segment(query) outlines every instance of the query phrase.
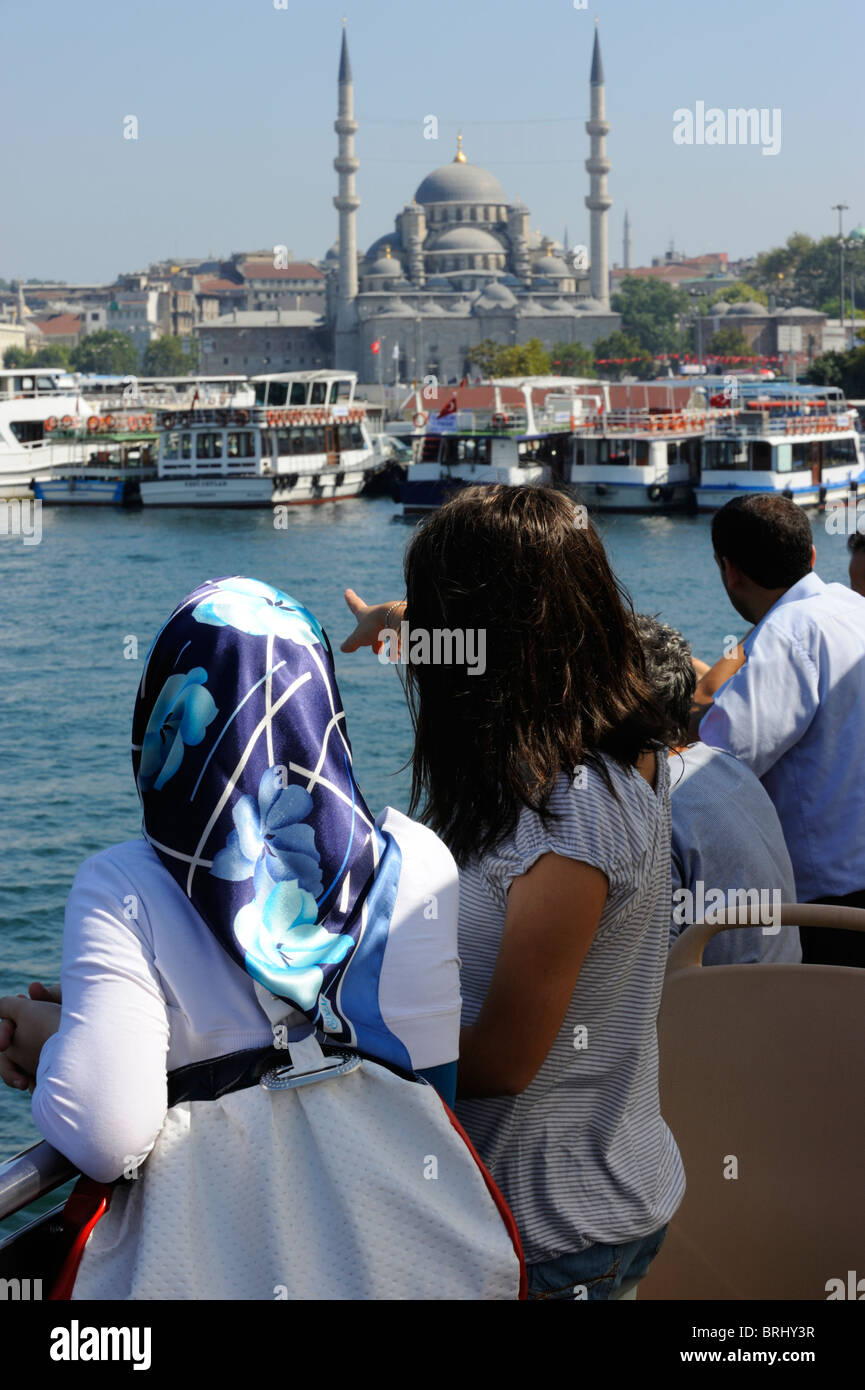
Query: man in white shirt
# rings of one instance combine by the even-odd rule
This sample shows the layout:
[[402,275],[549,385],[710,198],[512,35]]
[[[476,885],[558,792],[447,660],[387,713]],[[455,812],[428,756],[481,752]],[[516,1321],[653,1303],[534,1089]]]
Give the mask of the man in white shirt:
[[[712,543],[725,589],[736,611],[755,626],[741,645],[745,661],[718,689],[698,728],[701,741],[740,758],[759,777],[777,809],[795,873],[798,901],[865,905],[865,598],[840,584],[824,584],[812,570],[816,556],[807,515],[791,501],[779,495],[748,494],[734,499],[713,516]],[[803,959],[807,962],[865,965],[865,933],[802,928]]]

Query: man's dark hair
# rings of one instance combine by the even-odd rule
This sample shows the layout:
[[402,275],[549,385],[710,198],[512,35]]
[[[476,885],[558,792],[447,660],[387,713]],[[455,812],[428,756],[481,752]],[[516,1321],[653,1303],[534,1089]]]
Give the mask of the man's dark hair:
[[806,513],[792,501],[780,495],[760,494],[733,498],[714,515],[711,528],[714,551],[719,558],[727,558],[753,582],[766,589],[788,589],[811,571],[812,531]]
[[689,719],[697,679],[691,656],[691,648],[679,631],[649,615],[635,613],[634,624],[644,657],[647,677],[658,705],[668,716],[670,727],[668,741],[671,746],[687,742]]
[[851,553],[856,553],[865,550],[865,534],[860,533],[858,530],[849,536],[847,544]]

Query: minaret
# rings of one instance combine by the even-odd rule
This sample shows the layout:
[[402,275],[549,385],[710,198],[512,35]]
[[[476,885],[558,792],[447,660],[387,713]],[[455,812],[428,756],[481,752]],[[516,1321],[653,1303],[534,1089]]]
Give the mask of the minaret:
[[354,100],[353,79],[347,43],[346,22],[344,18],[338,81],[338,117],[333,126],[339,137],[339,153],[333,164],[339,176],[339,191],[333,202],[339,213],[339,278],[336,309],[335,342],[335,365],[351,369],[359,368],[356,335],[358,281],[356,215],[361,202],[355,191],[355,175],[360,164],[354,153],[354,137],[358,127],[354,117]]
[[590,193],[585,202],[591,213],[590,224],[590,261],[591,295],[609,309],[609,270],[607,216],[612,200],[607,193],[606,180],[611,166],[606,156],[606,138],[610,128],[605,118],[605,96],[604,75],[596,21],[590,83],[591,113],[586,129],[591,138],[590,156],[585,166],[591,177]]
[[623,268],[627,270],[632,268],[632,249],[631,226],[628,212],[626,209],[624,217],[623,242]]

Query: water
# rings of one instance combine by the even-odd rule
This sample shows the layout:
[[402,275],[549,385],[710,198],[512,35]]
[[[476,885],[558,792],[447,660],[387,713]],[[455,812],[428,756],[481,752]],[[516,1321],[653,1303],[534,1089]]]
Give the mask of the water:
[[[0,535],[0,727],[2,731],[2,869],[0,879],[0,993],[23,991],[30,980],[58,978],[64,902],[73,876],[84,857],[138,833],[139,814],[128,749],[131,714],[142,663],[153,635],[179,599],[206,578],[241,572],[277,585],[311,606],[326,627],[335,648],[354,626],[342,596],[349,585],[371,602],[403,594],[402,561],[411,526],[392,520],[393,503],[384,499],[293,509],[286,530],[274,530],[270,512],[117,511],[110,509],[43,508],[43,539],[37,547]],[[711,553],[708,517],[600,517],[596,518],[615,569],[640,610],[656,614],[684,631],[697,654],[711,663],[721,655],[724,638],[745,628],[726,600]],[[397,672],[365,652],[335,656],[359,782],[374,813],[386,804],[407,809],[411,728]],[[0,1160],[37,1140],[26,1096],[0,1086]],[[815,516],[818,569],[824,579],[847,583],[845,538],[827,535]],[[137,638],[138,660],[123,654]]]

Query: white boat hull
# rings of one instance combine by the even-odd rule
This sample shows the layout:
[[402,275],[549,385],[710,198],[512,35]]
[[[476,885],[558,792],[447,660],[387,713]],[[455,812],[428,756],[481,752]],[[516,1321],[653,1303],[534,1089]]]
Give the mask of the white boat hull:
[[865,474],[851,476],[851,469],[845,468],[825,469],[821,481],[815,483],[809,472],[790,473],[764,472],[706,472],[695,490],[697,510],[709,512],[718,510],[735,497],[776,494],[790,497],[797,505],[804,507],[816,507],[847,497],[853,481],[858,481],[860,487],[865,481]]
[[270,476],[202,477],[159,479],[141,483],[141,500],[143,505],[150,507],[270,507],[272,502],[273,482]]

